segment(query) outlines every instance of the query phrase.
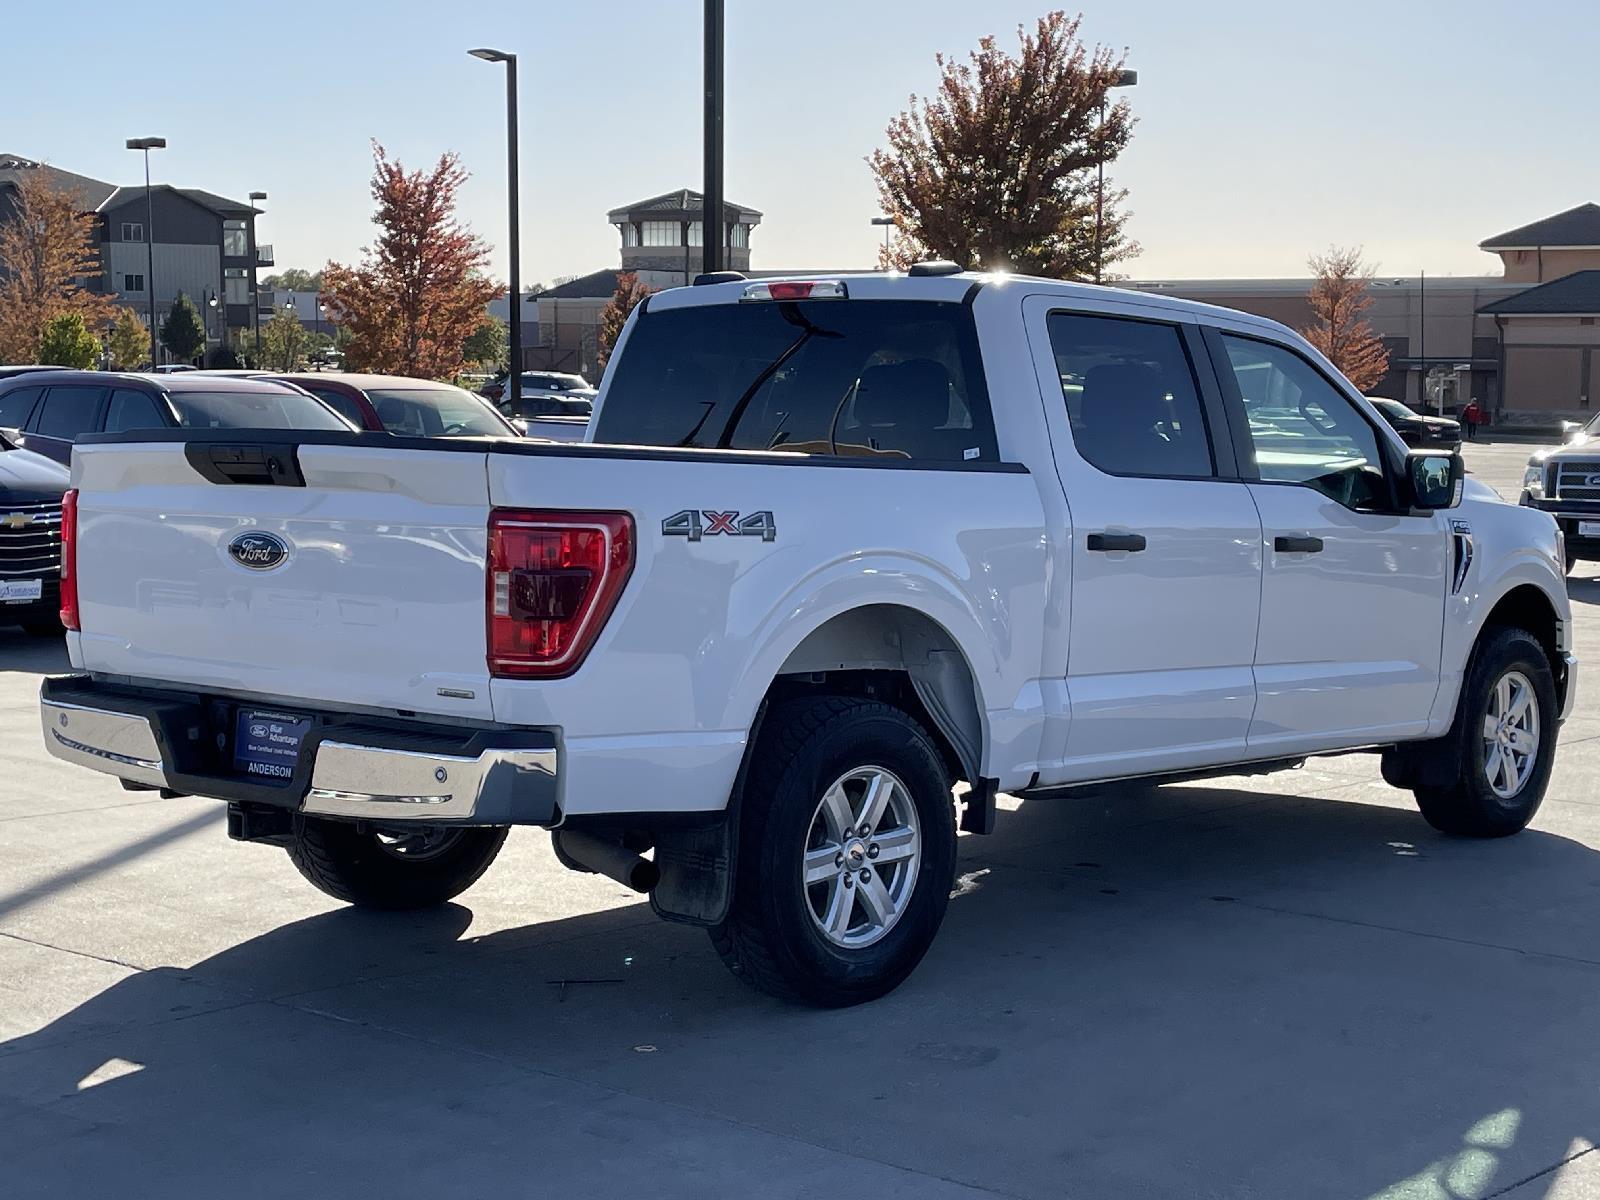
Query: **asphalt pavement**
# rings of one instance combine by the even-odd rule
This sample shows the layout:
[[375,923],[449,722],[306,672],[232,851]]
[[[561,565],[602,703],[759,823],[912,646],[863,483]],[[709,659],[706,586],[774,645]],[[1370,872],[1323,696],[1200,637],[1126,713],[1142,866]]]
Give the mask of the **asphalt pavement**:
[[[516,831],[496,866],[456,904],[427,915],[368,915],[341,907],[305,885],[279,849],[228,842],[220,803],[137,794],[44,755],[34,706],[40,675],[66,668],[62,646],[0,629],[0,1197],[166,1197],[775,1197],[1394,1198],[1600,1197],[1600,946],[1600,716],[1590,671],[1541,813],[1522,836],[1490,844],[1433,833],[1366,755],[1313,761],[1298,772],[1155,788],[1129,785],[1003,807],[996,836],[962,839],[961,879],[939,942],[910,982],[878,1004],[834,1013],[790,1008],[752,993],[727,974],[700,931],[661,923],[618,884],[562,870],[540,831]],[[1586,569],[1571,586],[1579,657],[1600,664],[1600,586]],[[1514,498],[1528,445],[1468,446],[1471,471]]]

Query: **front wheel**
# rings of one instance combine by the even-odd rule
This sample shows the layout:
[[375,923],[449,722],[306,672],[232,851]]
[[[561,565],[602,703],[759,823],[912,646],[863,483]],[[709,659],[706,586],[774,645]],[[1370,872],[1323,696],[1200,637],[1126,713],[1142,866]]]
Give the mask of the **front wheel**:
[[1553,673],[1542,645],[1526,630],[1507,628],[1487,632],[1467,674],[1452,731],[1447,736],[1457,768],[1456,781],[1444,788],[1416,788],[1415,795],[1423,816],[1436,830],[1461,836],[1500,837],[1518,832],[1530,822],[1542,801],[1553,765],[1559,708]]
[[912,717],[890,705],[834,695],[777,706],[765,719],[741,802],[740,845],[735,892],[727,920],[710,931],[714,945],[732,971],[752,986],[781,998],[824,1007],[839,1007],[876,999],[897,987],[919,963],[940,927],[954,878],[956,841],[950,775],[932,738]]
[[475,883],[497,856],[508,834],[507,828],[373,827],[317,817],[296,816],[288,851],[293,864],[308,881],[331,897],[361,907],[389,910],[409,910],[435,906],[449,901]]

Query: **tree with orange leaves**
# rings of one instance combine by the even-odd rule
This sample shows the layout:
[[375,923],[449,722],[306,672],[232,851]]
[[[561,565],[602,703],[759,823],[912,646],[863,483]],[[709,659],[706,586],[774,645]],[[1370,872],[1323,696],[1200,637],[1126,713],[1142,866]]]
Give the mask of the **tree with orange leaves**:
[[1346,249],[1331,246],[1325,254],[1311,256],[1307,263],[1315,278],[1308,297],[1316,323],[1300,331],[1360,391],[1366,391],[1385,377],[1389,363],[1388,351],[1365,317],[1372,304],[1369,288],[1375,271],[1364,265],[1360,248]]
[[635,272],[623,272],[618,275],[613,296],[601,312],[597,337],[599,366],[603,373],[629,315],[654,290],[638,280]]
[[115,308],[111,297],[86,290],[80,280],[100,276],[102,270],[96,238],[96,217],[76,194],[56,189],[40,175],[24,172],[18,180],[12,218],[0,227],[0,362],[35,362],[46,327],[59,316],[76,314],[91,332],[107,329],[114,321]]
[[[1033,33],[1019,26],[1020,49],[1014,56],[999,48],[994,36],[984,37],[968,63],[937,55],[942,80],[933,99],[910,98],[910,107],[887,126],[888,146],[870,155],[883,212],[895,219],[897,243],[880,254],[882,265],[900,267],[929,256],[952,260],[964,267],[998,269],[1057,277],[1092,279],[1096,274],[1097,167],[1112,163],[1129,142],[1134,121],[1126,101],[1110,102],[1109,92],[1121,74],[1125,57],[1103,47],[1088,48],[1077,36],[1082,18],[1056,11],[1040,18]],[[1134,256],[1139,248],[1125,236],[1124,190],[1106,186],[1099,262],[1106,266]]]
[[463,363],[463,344],[483,318],[486,305],[502,289],[485,275],[489,252],[485,243],[460,222],[455,212],[457,192],[468,176],[455,153],[445,153],[430,171],[407,171],[375,142],[372,190],[380,233],[373,246],[364,247],[365,261],[353,267],[329,262],[323,274],[323,292],[338,324],[350,335],[343,351],[351,368],[423,378],[449,379],[458,373]]

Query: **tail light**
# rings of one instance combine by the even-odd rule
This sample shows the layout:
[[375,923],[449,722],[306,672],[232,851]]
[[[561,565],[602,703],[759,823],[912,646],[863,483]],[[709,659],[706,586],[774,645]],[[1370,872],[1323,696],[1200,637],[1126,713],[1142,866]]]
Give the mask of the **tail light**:
[[576,671],[610,615],[630,575],[634,559],[634,524],[629,514],[609,512],[494,510],[490,513],[487,592],[488,669],[493,677],[554,678]]
[[67,630],[80,630],[80,619],[78,598],[77,543],[77,519],[78,489],[68,489],[63,497],[60,531],[60,621]]

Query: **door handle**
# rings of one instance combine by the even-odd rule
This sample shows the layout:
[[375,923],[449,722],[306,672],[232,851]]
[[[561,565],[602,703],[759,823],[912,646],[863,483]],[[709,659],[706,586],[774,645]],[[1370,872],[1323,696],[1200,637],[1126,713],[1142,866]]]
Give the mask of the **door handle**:
[[1137,552],[1145,550],[1147,544],[1144,535],[1135,533],[1109,533],[1102,532],[1087,534],[1087,550],[1094,552],[1110,552],[1114,551]]
[[1311,536],[1281,536],[1274,537],[1274,551],[1281,553],[1318,553],[1323,550],[1324,544],[1322,539]]

